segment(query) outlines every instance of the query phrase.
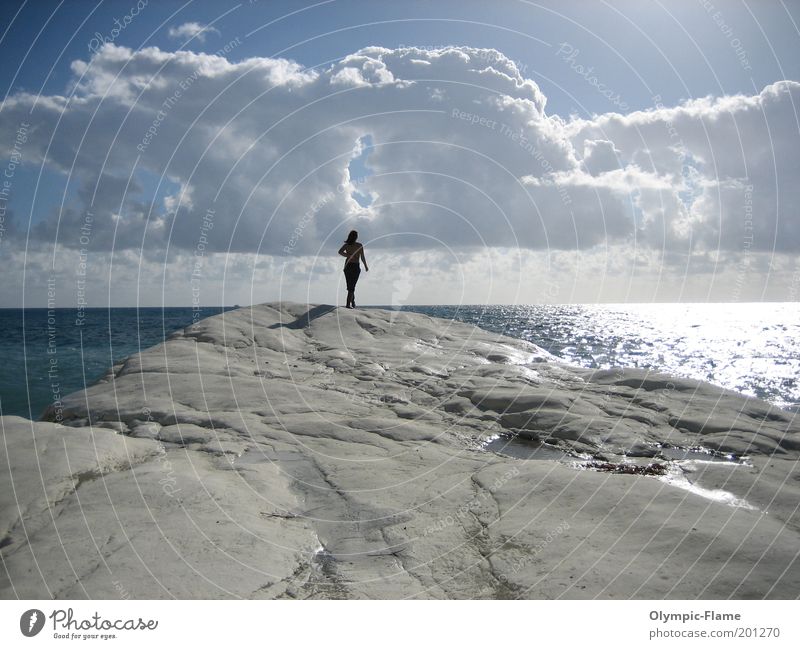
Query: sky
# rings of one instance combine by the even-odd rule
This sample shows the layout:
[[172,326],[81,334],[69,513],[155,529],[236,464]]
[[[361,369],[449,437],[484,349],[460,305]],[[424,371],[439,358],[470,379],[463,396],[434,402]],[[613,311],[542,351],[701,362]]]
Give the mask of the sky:
[[708,0],[529,1],[212,1],[138,0],[5,2],[0,25],[0,90],[0,259],[4,267],[0,307],[226,305],[281,301],[344,303],[343,259],[335,253],[351,229],[358,230],[371,269],[360,278],[357,295],[361,305],[796,301],[800,295],[800,30],[800,3]]

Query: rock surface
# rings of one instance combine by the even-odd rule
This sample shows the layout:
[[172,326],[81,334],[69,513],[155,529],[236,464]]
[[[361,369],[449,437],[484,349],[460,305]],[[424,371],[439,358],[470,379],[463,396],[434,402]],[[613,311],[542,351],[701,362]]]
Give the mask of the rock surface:
[[48,411],[43,422],[1,417],[3,474],[0,478],[0,594],[6,598],[595,598],[794,598],[800,595],[800,468],[800,428],[791,413],[711,385],[640,370],[590,370],[568,367],[535,346],[466,325],[413,313],[276,303],[236,310],[204,320],[114,367],[100,383],[64,399],[62,412]]

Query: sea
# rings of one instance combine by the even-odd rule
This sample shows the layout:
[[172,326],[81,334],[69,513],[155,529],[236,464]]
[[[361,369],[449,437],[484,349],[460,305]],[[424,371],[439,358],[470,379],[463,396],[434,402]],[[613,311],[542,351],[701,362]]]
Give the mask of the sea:
[[80,316],[75,308],[59,309],[33,308],[0,310],[0,414],[39,419],[46,407],[60,398],[95,383],[115,364],[131,355],[163,342],[172,332],[190,325],[196,320],[218,314],[234,307],[167,307],[133,308],[89,308],[82,310]]
[[[800,411],[800,303],[705,303],[649,304],[557,305],[470,305],[390,307],[473,324],[486,330],[530,341],[570,364],[593,368],[626,367],[651,368],[678,376],[698,379],[766,400],[787,410]],[[74,309],[0,309],[0,414],[39,418],[48,403],[96,382],[112,366],[128,356],[164,341],[173,331],[233,307],[156,307],[86,309],[80,322]]]

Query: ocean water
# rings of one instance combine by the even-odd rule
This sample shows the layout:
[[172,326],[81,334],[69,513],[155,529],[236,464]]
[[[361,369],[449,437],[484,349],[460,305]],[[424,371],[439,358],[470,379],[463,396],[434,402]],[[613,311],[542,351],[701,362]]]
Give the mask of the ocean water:
[[[534,305],[528,306],[402,306],[404,310],[475,324],[487,330],[528,340],[572,364],[599,369],[615,366],[655,368],[671,374],[703,380],[764,399],[784,408],[800,411],[800,304],[792,303],[727,304]],[[52,400],[91,385],[113,365],[127,356],[162,342],[172,332],[193,323],[192,307],[142,308],[87,309],[83,325],[76,325],[74,309],[56,309],[52,315],[45,309],[0,309],[0,413],[37,418]],[[228,309],[206,307],[198,315],[206,318]]]
[[192,307],[86,309],[82,325],[76,324],[76,309],[0,309],[0,414],[22,416],[38,420],[47,405],[59,398],[93,384],[113,365],[126,357],[163,342],[173,331],[192,324],[194,317],[205,318],[219,313],[226,309],[209,307],[203,308],[195,316]]
[[702,380],[768,401],[783,408],[800,411],[800,303],[676,303],[670,304],[482,306],[416,306],[403,309],[466,322],[491,331],[530,341],[574,365],[593,368],[626,367],[651,368],[675,375]]

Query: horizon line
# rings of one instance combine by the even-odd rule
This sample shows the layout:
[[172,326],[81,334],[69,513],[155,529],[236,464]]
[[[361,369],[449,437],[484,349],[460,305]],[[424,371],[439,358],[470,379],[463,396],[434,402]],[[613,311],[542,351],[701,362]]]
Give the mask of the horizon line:
[[[504,303],[426,303],[397,305],[385,304],[368,304],[362,305],[358,308],[382,308],[399,309],[417,307],[481,307],[504,306],[613,306],[644,305],[679,305],[712,304],[728,305],[739,304],[800,304],[800,300],[703,301],[695,300],[685,301],[611,302],[588,302]],[[172,308],[195,309],[227,309],[244,308],[266,304],[289,302],[312,305],[323,305],[344,308],[343,305],[328,304],[324,302],[300,302],[293,300],[275,300],[251,304],[213,305],[126,305],[81,307],[83,311],[91,311],[117,309],[159,309]],[[0,306],[0,310],[24,310],[29,309],[62,311],[67,310],[77,310],[77,306]]]

